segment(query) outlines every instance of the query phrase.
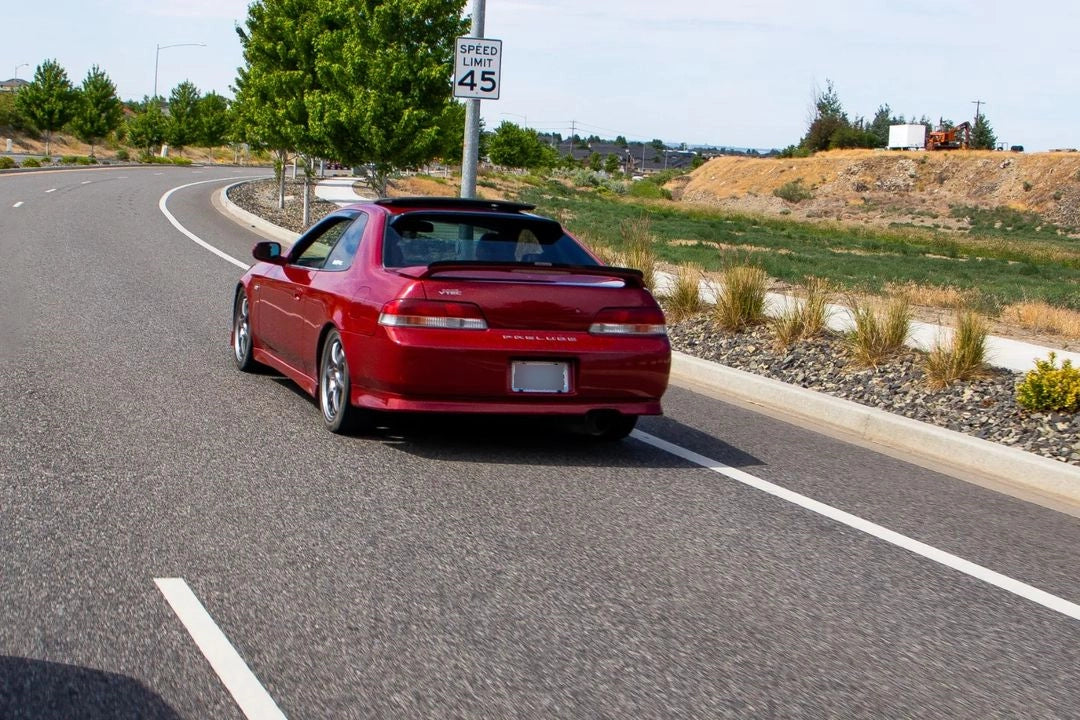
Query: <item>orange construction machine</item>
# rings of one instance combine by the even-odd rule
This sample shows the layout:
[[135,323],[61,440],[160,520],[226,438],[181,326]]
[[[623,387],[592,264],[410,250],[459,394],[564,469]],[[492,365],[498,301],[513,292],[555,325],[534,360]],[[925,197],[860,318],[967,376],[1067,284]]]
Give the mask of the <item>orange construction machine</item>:
[[971,142],[971,124],[965,121],[956,126],[947,128],[939,124],[939,130],[928,132],[926,144],[926,150],[938,150],[969,149]]

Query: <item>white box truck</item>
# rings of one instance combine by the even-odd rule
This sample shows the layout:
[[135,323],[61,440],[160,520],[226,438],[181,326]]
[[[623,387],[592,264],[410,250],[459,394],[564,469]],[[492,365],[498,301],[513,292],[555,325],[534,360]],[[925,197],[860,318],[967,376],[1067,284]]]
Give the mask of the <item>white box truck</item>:
[[903,124],[901,125],[891,125],[889,131],[888,149],[921,149],[925,148],[926,138],[926,126],[922,124]]

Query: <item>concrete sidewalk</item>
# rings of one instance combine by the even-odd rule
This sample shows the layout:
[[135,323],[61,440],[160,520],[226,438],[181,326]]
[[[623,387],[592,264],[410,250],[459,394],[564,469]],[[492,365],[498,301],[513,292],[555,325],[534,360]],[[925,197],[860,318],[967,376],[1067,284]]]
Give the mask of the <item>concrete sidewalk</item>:
[[320,199],[336,203],[340,206],[344,206],[358,202],[374,200],[374,197],[364,197],[357,194],[353,188],[356,178],[349,176],[340,176],[320,180],[315,189],[315,195]]

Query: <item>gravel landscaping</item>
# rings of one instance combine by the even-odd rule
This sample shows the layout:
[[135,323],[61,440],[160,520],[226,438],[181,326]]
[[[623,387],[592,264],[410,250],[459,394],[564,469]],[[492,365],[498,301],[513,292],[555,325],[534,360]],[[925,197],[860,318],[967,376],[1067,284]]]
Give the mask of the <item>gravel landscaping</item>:
[[[765,326],[734,334],[716,329],[705,313],[670,326],[669,333],[673,349],[698,357],[929,423],[1080,466],[1080,414],[1038,413],[1023,411],[1015,401],[1015,387],[1023,376],[1006,370],[990,369],[984,379],[960,383],[941,390],[930,389],[926,384],[921,353],[907,349],[877,368],[856,368],[850,362],[845,340],[836,334],[797,343],[787,350],[774,349],[771,331]],[[272,180],[241,184],[229,190],[229,198],[239,206],[282,227],[299,232],[302,228],[302,185],[288,183],[286,209],[276,208],[276,188]],[[336,205],[312,198],[311,209],[312,223],[335,209]]]

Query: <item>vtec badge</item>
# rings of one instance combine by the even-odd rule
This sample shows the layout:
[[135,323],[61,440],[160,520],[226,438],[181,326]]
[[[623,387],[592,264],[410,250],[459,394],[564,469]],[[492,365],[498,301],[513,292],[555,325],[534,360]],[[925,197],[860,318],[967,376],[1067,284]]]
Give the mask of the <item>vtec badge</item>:
[[437,293],[441,295],[454,296],[458,296],[462,295],[462,291],[459,289],[440,289]]

